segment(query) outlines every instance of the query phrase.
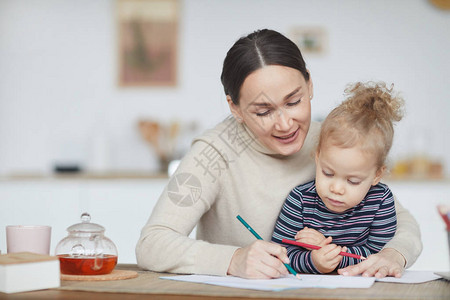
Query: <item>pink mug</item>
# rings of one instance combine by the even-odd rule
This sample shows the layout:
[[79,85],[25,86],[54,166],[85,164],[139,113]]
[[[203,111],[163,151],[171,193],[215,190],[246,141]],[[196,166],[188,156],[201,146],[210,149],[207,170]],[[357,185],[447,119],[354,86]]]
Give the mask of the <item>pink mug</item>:
[[51,236],[51,226],[31,225],[10,225],[6,227],[7,253],[26,252],[31,252],[41,254],[49,255]]

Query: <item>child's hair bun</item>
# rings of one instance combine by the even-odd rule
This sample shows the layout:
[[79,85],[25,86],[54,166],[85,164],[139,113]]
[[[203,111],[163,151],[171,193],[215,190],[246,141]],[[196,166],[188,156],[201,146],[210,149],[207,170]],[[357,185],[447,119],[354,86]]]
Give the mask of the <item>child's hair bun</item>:
[[393,88],[393,84],[389,87],[383,82],[370,82],[364,83],[358,82],[348,86],[345,90],[346,99],[345,104],[350,111],[354,111],[354,114],[363,113],[378,121],[385,121],[396,122],[401,120],[403,116],[404,99],[394,92]]

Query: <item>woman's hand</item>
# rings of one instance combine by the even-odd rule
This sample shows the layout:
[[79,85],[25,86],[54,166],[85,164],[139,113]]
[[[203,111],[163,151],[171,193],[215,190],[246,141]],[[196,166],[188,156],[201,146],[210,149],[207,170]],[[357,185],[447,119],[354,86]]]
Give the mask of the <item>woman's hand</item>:
[[277,244],[259,240],[243,248],[239,248],[233,255],[227,274],[243,278],[262,279],[276,278],[289,273],[283,263],[289,263],[286,248],[283,247]]
[[318,231],[317,230],[306,227],[305,228],[297,232],[296,236],[295,234],[295,239],[296,241],[313,245],[318,245],[322,246],[331,243],[331,239],[326,239],[324,235]]
[[383,278],[387,276],[397,277],[401,277],[404,270],[405,263],[405,259],[399,252],[394,249],[390,248],[385,248],[378,253],[370,256],[362,262],[356,265],[349,266],[345,268],[338,270],[338,273],[345,276],[355,276],[361,274],[366,277],[370,277],[374,276],[377,278]]

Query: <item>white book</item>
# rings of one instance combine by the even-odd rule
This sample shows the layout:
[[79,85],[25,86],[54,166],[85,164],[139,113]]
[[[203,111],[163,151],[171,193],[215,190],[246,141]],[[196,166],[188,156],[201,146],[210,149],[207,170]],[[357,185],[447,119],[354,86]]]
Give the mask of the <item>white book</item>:
[[23,292],[28,291],[52,288],[56,288],[60,286],[60,266],[58,257],[25,252],[20,253],[15,253],[0,255],[0,292],[7,293]]

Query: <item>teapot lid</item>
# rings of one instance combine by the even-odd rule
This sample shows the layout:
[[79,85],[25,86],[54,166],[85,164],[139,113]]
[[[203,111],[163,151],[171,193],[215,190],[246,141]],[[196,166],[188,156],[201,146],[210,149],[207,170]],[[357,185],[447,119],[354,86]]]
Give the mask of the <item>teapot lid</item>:
[[96,232],[104,232],[105,230],[106,229],[102,226],[98,224],[94,223],[90,223],[91,217],[87,212],[86,212],[81,215],[80,220],[81,218],[81,223],[78,223],[71,226],[67,228],[67,231],[72,232],[83,232],[87,233]]

